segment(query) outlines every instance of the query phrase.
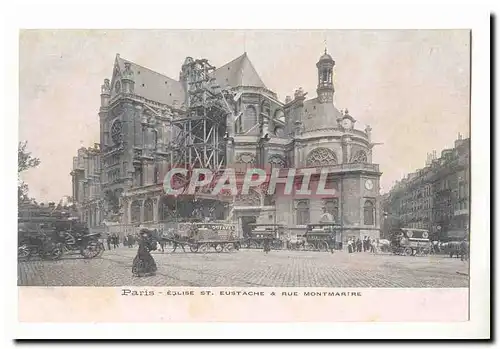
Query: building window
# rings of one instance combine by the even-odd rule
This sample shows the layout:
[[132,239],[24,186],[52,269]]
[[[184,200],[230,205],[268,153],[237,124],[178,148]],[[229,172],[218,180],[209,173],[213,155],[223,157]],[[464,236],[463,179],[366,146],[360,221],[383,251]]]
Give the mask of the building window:
[[364,205],[363,212],[364,210],[364,224],[367,225],[374,225],[374,205],[372,201],[368,200],[367,200]]
[[[256,110],[253,106],[248,106],[245,111],[243,122],[243,132],[247,132],[258,123]],[[253,131],[258,131],[256,127]],[[255,132],[250,132],[253,133]]]
[[299,201],[297,204],[297,225],[307,225],[310,221],[309,202],[306,200],[302,200],[304,201]]
[[140,201],[133,201],[131,205],[131,223],[139,223],[140,221],[141,209],[141,205]]
[[153,216],[154,218],[153,211],[153,202],[151,199],[147,199],[144,204],[144,222],[149,222],[153,221]]
[[335,153],[331,149],[325,148],[316,148],[308,154],[306,162],[307,166],[316,167],[320,166],[337,165],[337,158]]
[[327,212],[331,214],[333,216],[334,222],[338,222],[339,220],[339,204],[338,199],[330,199],[325,202],[325,207]]

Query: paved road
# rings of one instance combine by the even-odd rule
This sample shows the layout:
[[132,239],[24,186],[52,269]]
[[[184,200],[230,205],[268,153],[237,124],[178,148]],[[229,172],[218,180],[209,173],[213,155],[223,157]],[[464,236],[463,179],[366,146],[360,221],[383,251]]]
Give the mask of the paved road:
[[468,263],[444,256],[414,257],[338,252],[334,253],[293,251],[271,251],[267,256],[260,250],[245,250],[229,253],[186,253],[180,252],[170,253],[152,252],[159,269],[155,276],[140,278],[132,277],[131,268],[136,249],[122,247],[115,250],[106,251],[100,259],[85,260],[75,256],[54,262],[48,261],[37,261],[19,262],[18,267],[18,286],[168,286],[257,287],[445,287],[468,287]]

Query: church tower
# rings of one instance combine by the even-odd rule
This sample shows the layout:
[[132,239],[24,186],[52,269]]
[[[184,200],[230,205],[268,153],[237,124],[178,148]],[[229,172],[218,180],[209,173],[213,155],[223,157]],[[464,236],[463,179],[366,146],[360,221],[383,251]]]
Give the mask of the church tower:
[[327,52],[325,47],[325,52],[320,58],[316,65],[318,70],[318,82],[317,91],[318,99],[320,103],[333,103],[334,86],[333,85],[333,69],[335,62],[332,58]]

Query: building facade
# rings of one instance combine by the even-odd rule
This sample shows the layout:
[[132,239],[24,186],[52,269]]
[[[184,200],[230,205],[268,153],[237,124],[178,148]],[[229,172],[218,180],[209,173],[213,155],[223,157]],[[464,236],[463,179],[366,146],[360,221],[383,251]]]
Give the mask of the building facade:
[[[334,104],[333,74],[335,62],[326,51],[316,64],[317,96],[310,98],[299,88],[283,102],[263,82],[254,68],[246,53],[217,69],[203,59],[186,58],[177,81],[116,56],[112,78],[105,80],[101,88],[100,125],[100,145],[94,149],[81,149],[74,163],[73,176],[74,197],[82,209],[82,215],[91,226],[98,225],[104,220],[118,220],[122,224],[156,224],[198,215],[220,220],[235,221],[241,235],[248,233],[250,223],[285,223],[292,234],[304,233],[307,224],[319,222],[323,209],[330,212],[343,229],[344,241],[349,236],[378,236],[380,227],[379,166],[372,163],[372,143],[370,126],[363,130],[355,129],[356,120],[346,110],[340,111]],[[330,173],[326,187],[335,189],[335,194],[324,196],[299,196],[296,189],[304,178],[297,173],[292,195],[268,195],[264,189],[257,188],[244,197],[224,198],[207,197],[202,190],[192,197],[177,198],[164,195],[163,176],[172,167],[221,169],[230,167],[241,173],[248,167],[275,168],[310,168],[314,170],[311,176],[310,187],[317,187],[321,169],[327,167]]]
[[408,175],[391,189],[383,204],[384,209],[388,211],[390,217],[398,217],[401,226],[412,228],[428,229],[436,239],[453,239],[462,238],[468,234],[470,193],[470,139],[464,139],[460,134],[453,148],[443,150],[440,157],[436,158],[436,153],[429,154],[425,167]]

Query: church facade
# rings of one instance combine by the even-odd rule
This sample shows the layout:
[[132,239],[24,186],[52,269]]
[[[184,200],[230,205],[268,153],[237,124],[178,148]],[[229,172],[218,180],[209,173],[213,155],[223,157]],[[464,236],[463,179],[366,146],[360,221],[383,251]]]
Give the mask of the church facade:
[[[277,223],[286,225],[291,235],[304,233],[308,223],[318,223],[325,209],[341,227],[344,241],[349,237],[379,236],[380,222],[379,181],[381,173],[377,164],[372,163],[371,127],[362,130],[356,129],[356,120],[346,109],[340,111],[334,104],[333,74],[336,61],[325,51],[315,66],[318,79],[317,96],[310,98],[300,88],[282,102],[273,91],[268,89],[256,71],[246,53],[200,78],[191,67],[205,63],[188,57],[181,68],[179,80],[175,80],[117,56],[114,63],[113,75],[101,85],[101,104],[99,112],[100,132],[100,143],[92,148],[81,148],[73,161],[73,196],[78,203],[82,216],[91,227],[98,226],[105,220],[113,220],[123,225],[143,224],[156,226],[194,215],[210,216],[214,219],[233,221],[242,236],[248,233],[249,223]],[[241,168],[311,169],[310,187],[317,186],[322,169],[328,169],[327,187],[335,189],[331,195],[298,195],[298,186],[305,178],[298,170],[291,195],[270,194],[257,188],[248,195],[229,198],[222,200],[199,195],[189,199],[167,197],[164,192],[162,176],[176,163],[176,156],[182,152],[183,157],[199,165]],[[187,120],[201,115],[192,113],[198,81],[212,81],[213,95],[223,90],[230,91],[230,103],[224,99],[228,109],[223,125],[203,134],[205,155],[201,154],[189,133],[195,134],[194,125],[203,125]],[[200,103],[212,103],[204,99]]]

